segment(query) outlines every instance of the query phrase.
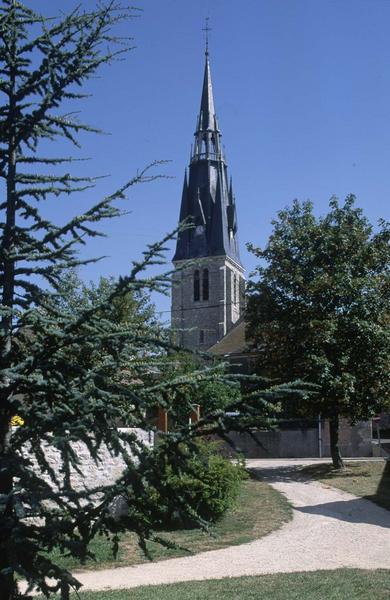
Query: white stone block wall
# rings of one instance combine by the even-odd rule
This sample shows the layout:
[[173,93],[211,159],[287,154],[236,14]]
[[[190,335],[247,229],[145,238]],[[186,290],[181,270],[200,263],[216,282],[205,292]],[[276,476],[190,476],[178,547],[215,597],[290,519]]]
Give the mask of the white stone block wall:
[[[79,459],[80,474],[74,468],[71,474],[72,488],[76,490],[91,489],[101,486],[106,486],[114,483],[120,476],[125,468],[125,462],[121,456],[112,454],[104,443],[102,445],[99,454],[99,459],[96,463],[92,458],[86,445],[80,441],[76,441],[71,443],[72,448]],[[59,452],[56,448],[46,443],[42,445],[46,459],[51,468],[61,477],[61,471],[62,463]],[[146,446],[151,447],[154,441],[154,433],[134,428],[132,429],[123,429],[123,431],[136,433],[138,439]],[[28,456],[31,452],[27,445],[25,451]],[[50,476],[45,476],[45,480],[51,482]],[[39,469],[35,459],[33,459],[37,470]]]

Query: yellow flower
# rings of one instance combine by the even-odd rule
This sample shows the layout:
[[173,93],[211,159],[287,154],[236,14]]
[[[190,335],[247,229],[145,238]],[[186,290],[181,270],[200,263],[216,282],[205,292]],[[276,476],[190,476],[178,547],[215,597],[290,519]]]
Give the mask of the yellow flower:
[[11,421],[11,425],[14,426],[22,426],[24,425],[24,421],[20,416],[16,415],[12,417]]

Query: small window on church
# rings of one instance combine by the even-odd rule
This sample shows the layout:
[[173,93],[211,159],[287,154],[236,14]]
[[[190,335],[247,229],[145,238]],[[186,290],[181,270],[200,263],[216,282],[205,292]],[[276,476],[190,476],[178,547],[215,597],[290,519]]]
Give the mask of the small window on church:
[[237,303],[237,278],[236,274],[234,274],[233,279],[233,300],[235,306]]
[[203,273],[203,280],[202,284],[203,292],[203,300],[209,300],[209,270],[204,268]]
[[199,301],[200,299],[200,274],[199,270],[195,270],[194,275],[194,279],[193,283],[194,289],[194,301]]
[[200,344],[204,344],[205,342],[205,334],[204,330],[200,330],[199,333],[199,342]]

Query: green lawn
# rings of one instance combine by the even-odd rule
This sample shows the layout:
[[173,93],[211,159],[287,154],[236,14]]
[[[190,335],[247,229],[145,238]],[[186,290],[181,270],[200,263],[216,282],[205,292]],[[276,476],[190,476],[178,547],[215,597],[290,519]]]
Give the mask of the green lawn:
[[[154,560],[158,560],[202,552],[250,542],[263,536],[278,528],[293,517],[291,508],[284,496],[279,493],[267,484],[253,479],[249,479],[243,482],[241,491],[235,507],[229,511],[220,522],[213,527],[211,535],[200,530],[181,530],[173,532],[161,533],[161,536],[187,549],[167,549],[156,543],[148,543]],[[118,557],[114,560],[110,551],[110,544],[103,538],[96,538],[91,545],[91,550],[96,554],[96,562],[92,560],[83,565],[70,558],[53,553],[51,557],[56,563],[72,570],[81,570],[130,565],[148,561],[139,548],[134,534],[123,535],[120,545]]]
[[385,461],[365,462],[346,462],[346,468],[342,471],[334,470],[331,464],[324,464],[312,465],[302,468],[301,472],[315,479],[356,495],[364,497],[389,510],[390,510],[390,461]]
[[202,582],[188,582],[170,585],[141,587],[129,590],[111,592],[79,593],[80,600],[221,600],[287,600],[390,600],[390,571],[381,570],[373,571],[350,569],[341,569],[330,571],[318,571],[310,573],[279,574],[256,577],[248,577],[214,580],[209,580]]

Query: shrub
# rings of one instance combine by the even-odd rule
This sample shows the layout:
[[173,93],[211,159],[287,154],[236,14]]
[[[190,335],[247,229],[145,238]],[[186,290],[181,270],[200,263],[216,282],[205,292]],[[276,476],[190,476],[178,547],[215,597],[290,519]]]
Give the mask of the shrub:
[[[180,473],[173,473],[169,464],[162,475],[168,485],[176,491],[176,499],[183,499],[183,505],[188,505],[195,514],[205,521],[213,523],[219,520],[229,508],[233,506],[240,490],[242,480],[246,478],[247,474],[242,463],[233,464],[219,453],[219,444],[215,442],[198,441],[191,453],[188,448],[183,449],[186,455],[186,468]],[[171,513],[168,507],[164,512],[163,527],[188,528],[196,526],[196,519],[192,517],[188,509],[184,512],[176,509]]]

